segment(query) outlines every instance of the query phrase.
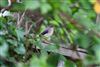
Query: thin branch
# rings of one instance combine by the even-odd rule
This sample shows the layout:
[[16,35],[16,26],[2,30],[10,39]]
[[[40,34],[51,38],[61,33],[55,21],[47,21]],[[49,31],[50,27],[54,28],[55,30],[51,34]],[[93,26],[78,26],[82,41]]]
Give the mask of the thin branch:
[[79,52],[87,54],[89,53],[87,51],[79,50],[78,49],[74,50],[70,48],[62,47],[62,48],[70,50]]
[[31,24],[28,28],[28,23],[26,21],[25,26],[25,35],[28,35],[31,30],[33,25]]
[[28,22],[25,22],[25,35],[27,35],[28,31]]
[[100,14],[97,14],[96,20],[96,24],[98,24],[100,21]]
[[33,25],[31,24],[28,30],[28,34],[27,32],[28,35],[31,30]]
[[26,9],[21,16],[22,17],[18,16],[17,27],[19,28],[21,25],[25,15]]

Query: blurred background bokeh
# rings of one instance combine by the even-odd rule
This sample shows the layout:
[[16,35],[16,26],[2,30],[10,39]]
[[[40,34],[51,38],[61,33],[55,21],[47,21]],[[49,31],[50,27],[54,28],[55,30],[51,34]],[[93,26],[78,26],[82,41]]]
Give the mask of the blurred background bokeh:
[[[100,0],[0,0],[0,67],[100,67]],[[52,35],[51,35],[48,37],[40,34],[47,29],[49,26],[53,26],[54,31],[52,31]]]

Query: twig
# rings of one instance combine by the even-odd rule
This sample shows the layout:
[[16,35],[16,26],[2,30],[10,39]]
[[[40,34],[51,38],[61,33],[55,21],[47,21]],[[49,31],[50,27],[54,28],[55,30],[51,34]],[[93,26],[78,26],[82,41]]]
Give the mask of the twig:
[[70,48],[62,47],[62,48],[70,50],[79,52],[83,53],[88,54],[88,52],[76,49],[77,50],[74,50]]
[[100,14],[97,14],[96,20],[96,24],[100,23]]
[[31,24],[28,30],[27,34],[29,34],[29,33],[31,30],[33,25]]
[[31,30],[33,25],[31,24],[28,28],[28,22],[26,22],[25,25],[25,35],[29,34],[29,33]]
[[25,22],[25,35],[29,34],[28,33],[28,22]]
[[26,9],[21,16],[21,18],[19,14],[18,16],[17,27],[19,28],[21,25],[25,15]]

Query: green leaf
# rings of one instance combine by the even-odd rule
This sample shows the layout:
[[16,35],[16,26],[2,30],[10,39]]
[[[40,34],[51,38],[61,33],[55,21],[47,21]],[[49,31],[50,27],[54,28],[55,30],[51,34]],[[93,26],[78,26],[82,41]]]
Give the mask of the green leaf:
[[25,6],[25,9],[30,9],[34,10],[40,7],[40,2],[37,0],[26,0],[23,2]]
[[98,61],[100,64],[100,44],[98,44],[94,46],[94,51],[95,51],[97,63]]
[[65,63],[65,67],[77,67],[75,63],[69,60],[66,60]]
[[19,45],[14,49],[16,53],[21,54],[22,55],[26,53],[26,50],[23,43],[19,43]]
[[46,56],[42,56],[39,58],[33,55],[32,59],[31,57],[30,66],[28,67],[48,67],[47,64],[46,60]]
[[61,10],[64,12],[66,12],[70,15],[72,15],[72,9],[68,6],[70,6],[70,2],[69,4],[68,1],[65,1],[59,5]]
[[80,3],[84,9],[91,9],[91,6],[89,1],[87,0],[80,0]]
[[96,1],[97,0],[89,0],[89,3],[90,1],[93,5]]
[[20,29],[16,29],[16,31],[17,37],[19,41],[24,39],[24,31],[23,30],[19,28]]
[[57,21],[53,20],[49,21],[51,25],[52,24],[55,26],[59,26],[59,23]]
[[24,3],[13,3],[12,6],[13,7],[9,10],[12,12],[14,12],[25,11],[25,7]]
[[56,52],[57,52],[59,47],[58,46],[53,44],[50,44],[44,48],[45,51]]
[[0,56],[6,57],[8,54],[8,48],[9,48],[7,43],[5,41],[4,44],[3,42],[1,46],[0,44]]
[[42,49],[44,47],[40,44],[42,44],[42,41],[38,38],[35,40],[31,40],[32,45],[33,44],[38,48]]
[[7,22],[5,18],[4,17],[0,17],[0,25],[6,22]]
[[16,67],[27,67],[23,65],[25,64],[21,62],[17,64]]
[[86,48],[90,46],[90,42],[91,40],[87,35],[81,34],[77,34],[74,39],[74,42],[80,46],[81,47]]
[[14,40],[8,39],[7,42],[11,45],[15,47],[16,45],[17,47],[17,43],[18,44],[16,40]]
[[50,5],[51,4],[46,3],[42,3],[44,4],[41,4],[40,9],[41,9],[41,13],[44,14],[48,13],[52,8]]
[[7,0],[0,0],[0,6],[4,7],[8,6],[8,4]]
[[56,54],[50,54],[48,57],[47,61],[50,66],[47,67],[56,67],[58,63],[60,56],[61,55],[54,53]]
[[90,20],[90,16],[89,18],[87,12],[83,11],[85,10],[80,9],[78,12],[73,15],[73,16],[78,22],[86,27],[86,28],[91,30],[92,29],[96,26],[95,25],[92,20],[91,18]]

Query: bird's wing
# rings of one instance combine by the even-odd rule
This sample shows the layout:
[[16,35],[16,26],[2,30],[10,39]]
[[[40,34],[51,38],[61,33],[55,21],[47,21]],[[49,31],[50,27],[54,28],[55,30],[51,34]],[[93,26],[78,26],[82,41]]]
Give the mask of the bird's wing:
[[44,35],[49,32],[47,28],[46,30],[41,33],[43,35]]

